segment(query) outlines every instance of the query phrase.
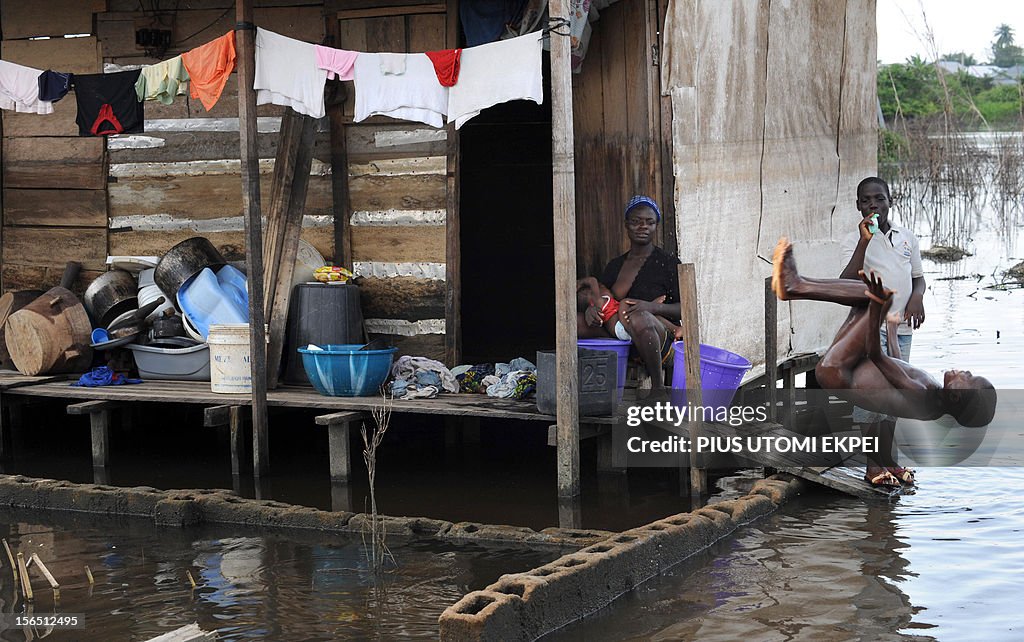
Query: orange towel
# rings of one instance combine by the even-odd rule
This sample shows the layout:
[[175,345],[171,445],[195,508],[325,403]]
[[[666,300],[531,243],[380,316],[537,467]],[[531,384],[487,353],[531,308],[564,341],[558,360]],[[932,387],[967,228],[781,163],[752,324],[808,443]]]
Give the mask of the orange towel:
[[182,61],[189,74],[191,96],[200,100],[208,112],[217,102],[230,75],[235,67],[235,32],[231,31],[223,36],[201,46],[182,54]]

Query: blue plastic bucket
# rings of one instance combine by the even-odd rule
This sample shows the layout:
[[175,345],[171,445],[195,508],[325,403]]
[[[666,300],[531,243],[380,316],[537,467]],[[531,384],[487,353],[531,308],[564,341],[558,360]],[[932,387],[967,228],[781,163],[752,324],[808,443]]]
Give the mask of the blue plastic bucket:
[[363,344],[328,344],[320,347],[324,350],[311,350],[303,347],[297,350],[302,356],[303,366],[309,380],[317,391],[322,395],[351,397],[376,395],[380,386],[388,377],[396,348],[361,351]]
[[[702,397],[702,405],[718,408],[730,406],[743,377],[752,366],[751,362],[742,356],[717,347],[700,344],[700,362]],[[684,345],[682,341],[676,341],[674,345],[674,359],[672,385],[673,391],[682,391],[673,394],[672,398],[676,405],[685,404],[686,379]]]
[[600,338],[596,339],[578,339],[578,347],[585,349],[611,351],[615,352],[617,356],[617,388],[616,397],[617,401],[621,401],[624,389],[626,374],[627,362],[631,345],[631,341],[625,341],[617,339],[607,339]]

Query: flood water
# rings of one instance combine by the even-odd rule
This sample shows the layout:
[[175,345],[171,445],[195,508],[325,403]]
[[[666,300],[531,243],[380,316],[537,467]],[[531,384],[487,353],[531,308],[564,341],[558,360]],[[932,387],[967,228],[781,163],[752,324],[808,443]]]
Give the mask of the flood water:
[[[652,581],[587,620],[551,637],[556,640],[867,640],[1018,641],[1024,639],[1024,468],[934,467],[918,470],[918,492],[892,501],[869,502],[832,494],[816,494],[785,505],[780,512],[738,531],[738,535]],[[1002,396],[1024,389],[1024,289],[986,289],[1002,281],[1002,271],[1024,260],[1024,227],[986,207],[972,217],[969,249],[974,255],[951,265],[924,260],[929,289],[925,297],[926,323],[914,334],[911,361],[937,376],[949,368],[967,369],[990,379]],[[930,246],[929,228],[925,222],[915,226],[923,248]]]
[[[971,468],[919,469],[919,491],[890,502],[869,502],[829,493],[811,493],[752,524],[583,621],[550,637],[562,640],[1024,640],[1024,621],[1018,605],[1024,595],[1024,468]],[[392,542],[398,566],[382,584],[371,580],[359,540],[292,532],[253,532],[229,527],[157,531],[145,522],[0,510],[0,530],[14,547],[39,554],[62,583],[59,613],[86,612],[86,631],[56,632],[49,639],[100,640],[144,639],[195,621],[227,640],[437,638],[437,615],[466,592],[483,587],[503,573],[525,570],[558,556],[558,551]],[[546,447],[544,430],[500,423],[483,427],[479,441],[465,435],[455,449],[444,448],[444,426],[432,421],[394,426],[383,446],[378,496],[384,513],[545,527],[557,524],[553,449]],[[1000,391],[1024,389],[1024,289],[989,290],[1005,269],[1024,259],[1024,228],[986,209],[972,221],[972,256],[952,265],[925,261],[927,321],[914,337],[912,361],[936,375],[952,366],[988,376]],[[201,417],[160,410],[137,413],[134,429],[113,431],[111,483],[169,488],[234,488],[238,493],[328,509],[338,500],[327,481],[326,437],[309,416],[296,413],[275,418],[294,427],[291,431],[271,431],[272,475],[262,482],[231,478],[224,435],[200,426]],[[584,476],[583,526],[620,530],[690,508],[677,495],[674,475],[640,468],[619,479]],[[91,483],[87,424],[61,416],[60,409],[25,408],[25,426],[5,471]],[[723,496],[742,494],[755,478],[751,473],[719,481]],[[365,471],[357,464],[351,493],[341,500],[362,510]],[[5,613],[14,608],[10,573],[0,564],[0,605]],[[37,588],[36,614],[54,610],[49,591]],[[593,470],[593,444],[583,443],[584,471]],[[22,630],[5,630],[0,640],[26,640]],[[82,565],[90,564],[97,582],[90,590]],[[916,228],[925,248],[930,243],[925,223]],[[191,590],[184,571],[191,570],[199,588]]]
[[[369,571],[360,539],[291,531],[286,534],[248,532],[239,528],[157,529],[141,520],[122,522],[99,517],[50,514],[43,518],[21,510],[0,515],[0,531],[16,552],[37,553],[60,583],[59,606],[44,582],[35,581],[34,615],[84,613],[85,630],[55,631],[48,639],[111,641],[148,639],[196,621],[204,631],[216,630],[220,640],[436,639],[439,614],[469,591],[484,587],[512,569],[525,570],[560,556],[559,551],[508,547],[388,541],[397,565],[378,579]],[[8,613],[14,588],[6,560],[0,573],[0,603]],[[25,629],[0,629],[1,640],[27,640]],[[90,587],[83,567],[88,564],[96,582]],[[198,586],[193,591],[185,573],[190,572]],[[45,628],[33,632],[41,638]]]

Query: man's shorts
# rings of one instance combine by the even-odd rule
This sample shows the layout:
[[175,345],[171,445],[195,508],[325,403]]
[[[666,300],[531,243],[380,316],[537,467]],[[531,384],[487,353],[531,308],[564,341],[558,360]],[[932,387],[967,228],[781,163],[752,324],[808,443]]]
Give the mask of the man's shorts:
[[[852,415],[852,422],[855,424],[872,424],[887,420],[895,422],[898,418],[894,416],[865,409],[855,406]],[[912,339],[912,334],[901,334],[897,336],[901,354],[901,360],[909,362]],[[880,330],[881,345],[888,355],[887,332],[883,326]]]

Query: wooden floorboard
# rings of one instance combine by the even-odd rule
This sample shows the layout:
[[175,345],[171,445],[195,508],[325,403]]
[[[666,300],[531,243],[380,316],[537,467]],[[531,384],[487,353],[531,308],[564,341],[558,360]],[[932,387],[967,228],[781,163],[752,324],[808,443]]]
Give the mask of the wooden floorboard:
[[[208,382],[151,381],[142,384],[89,388],[72,386],[66,381],[55,382],[44,378],[33,378],[40,381],[28,381],[21,375],[0,374],[0,390],[6,390],[9,394],[79,400],[103,400],[127,402],[150,402],[201,405],[250,405],[251,399],[245,395],[212,393]],[[553,424],[555,417],[538,412],[534,402],[500,399],[474,394],[446,394],[434,399],[396,400],[391,401],[393,412],[400,413],[466,416],[546,422]],[[381,404],[380,397],[332,397],[320,395],[311,388],[285,387],[267,393],[268,406],[273,407],[320,409],[333,412],[347,410],[370,411]],[[610,424],[615,422],[615,417],[584,417],[585,422]]]

